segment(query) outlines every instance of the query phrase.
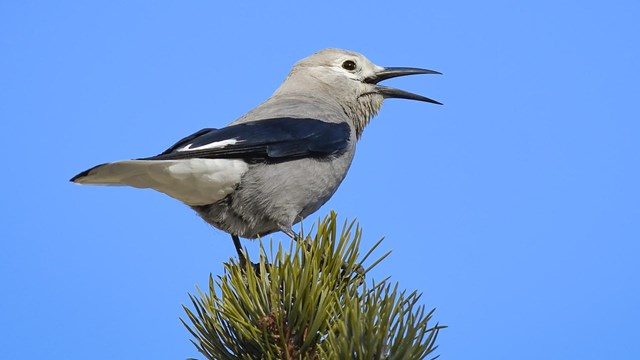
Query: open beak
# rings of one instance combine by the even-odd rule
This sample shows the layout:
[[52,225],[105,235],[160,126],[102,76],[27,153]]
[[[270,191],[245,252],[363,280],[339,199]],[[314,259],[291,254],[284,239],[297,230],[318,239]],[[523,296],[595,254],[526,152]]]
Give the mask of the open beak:
[[376,85],[380,82],[384,80],[396,77],[421,74],[442,74],[436,71],[418,68],[402,67],[387,67],[376,73],[376,74],[365,79],[364,83],[375,84],[376,92],[380,94],[385,98],[399,98],[422,101],[442,105],[442,103],[426,97],[395,88],[380,85]]

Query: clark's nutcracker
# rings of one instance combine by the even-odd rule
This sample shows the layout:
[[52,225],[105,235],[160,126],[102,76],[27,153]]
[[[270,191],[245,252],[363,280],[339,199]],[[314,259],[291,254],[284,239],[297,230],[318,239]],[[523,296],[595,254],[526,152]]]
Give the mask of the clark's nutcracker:
[[353,159],[356,142],[371,119],[379,110],[385,98],[401,98],[441,104],[429,98],[394,88],[378,85],[380,81],[394,77],[418,74],[440,74],[435,71],[417,68],[377,66],[359,53],[337,49],[324,49],[296,63],[286,79],[270,98],[248,113],[220,129],[206,128],[184,138],[157,156],[131,160],[117,161],[96,166],[73,177],[71,181],[80,184],[103,185],[124,185],[157,190],[181,201],[192,208],[207,222],[231,235],[241,260],[243,259],[239,237],[252,239],[280,230],[295,239],[293,225],[317,210],[332,196],[344,178]]

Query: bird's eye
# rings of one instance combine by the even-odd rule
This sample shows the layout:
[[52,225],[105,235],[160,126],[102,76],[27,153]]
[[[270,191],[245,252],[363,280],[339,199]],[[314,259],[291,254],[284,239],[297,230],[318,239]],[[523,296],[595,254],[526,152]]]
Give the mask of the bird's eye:
[[357,67],[356,63],[354,61],[350,60],[347,60],[342,63],[342,67],[347,70],[350,71],[352,71],[356,69]]

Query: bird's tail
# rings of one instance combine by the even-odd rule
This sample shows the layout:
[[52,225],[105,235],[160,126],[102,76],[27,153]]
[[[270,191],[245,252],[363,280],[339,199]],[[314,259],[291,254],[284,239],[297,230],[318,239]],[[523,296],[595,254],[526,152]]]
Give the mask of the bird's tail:
[[162,170],[167,167],[164,162],[147,160],[126,160],[98,165],[75,176],[69,181],[76,183],[86,185],[98,185],[131,186],[139,188],[152,188],[155,182],[154,179],[162,179]]
[[203,205],[210,204],[223,198],[233,190],[247,168],[246,163],[236,160],[214,159],[189,159],[187,160],[126,160],[98,165],[75,176],[70,180],[75,183],[86,185],[99,185],[130,186],[138,188],[151,188],[166,194],[190,205]]

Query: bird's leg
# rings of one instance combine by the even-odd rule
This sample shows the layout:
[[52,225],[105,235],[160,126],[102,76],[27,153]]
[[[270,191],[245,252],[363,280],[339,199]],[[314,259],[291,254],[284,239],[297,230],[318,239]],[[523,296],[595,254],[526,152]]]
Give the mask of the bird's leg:
[[[294,232],[292,228],[286,228],[282,230],[284,233],[297,242],[303,242],[304,240],[302,234],[298,234]],[[307,250],[311,250],[311,245],[310,243],[306,243],[307,247]]]
[[[232,234],[231,236],[239,258],[239,262],[241,267],[241,269],[246,269],[245,268],[247,264],[247,260],[243,252],[239,237],[236,235]],[[257,275],[258,274],[260,273],[260,268],[259,263],[250,263]]]
[[299,240],[298,239],[300,235],[296,234],[291,227],[287,227],[289,228],[283,228],[280,230],[290,237],[295,240]]
[[240,264],[243,267],[246,263],[246,259],[244,255],[239,237],[237,235],[231,234],[232,239],[239,258]]

